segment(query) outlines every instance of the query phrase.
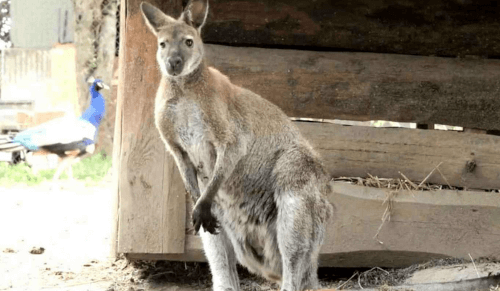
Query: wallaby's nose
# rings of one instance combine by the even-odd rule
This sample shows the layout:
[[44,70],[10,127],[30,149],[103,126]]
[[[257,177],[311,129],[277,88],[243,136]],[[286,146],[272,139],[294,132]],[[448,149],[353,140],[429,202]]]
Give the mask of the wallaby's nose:
[[180,74],[181,71],[183,66],[181,57],[177,56],[173,56],[175,57],[171,57],[168,59],[168,63],[171,70],[172,71],[168,73],[172,73],[174,75]]

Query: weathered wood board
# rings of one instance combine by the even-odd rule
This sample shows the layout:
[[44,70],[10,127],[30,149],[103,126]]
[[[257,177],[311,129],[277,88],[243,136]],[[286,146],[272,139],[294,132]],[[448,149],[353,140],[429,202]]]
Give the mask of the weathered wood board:
[[368,120],[386,120],[402,122],[413,122],[425,124],[442,124],[489,130],[500,129],[500,73],[500,60],[470,60],[443,58],[364,53],[319,52],[254,48],[242,48],[213,45],[206,45],[206,52],[209,63],[230,77],[232,82],[254,91],[283,109],[289,116],[367,121]]
[[213,43],[243,46],[292,47],[339,50],[392,53],[419,55],[455,56],[474,55],[496,57],[500,56],[500,36],[498,32],[500,25],[500,7],[495,3],[488,1],[476,1],[472,2],[444,0],[428,1],[373,1],[369,0],[349,1],[338,1],[320,0],[312,1],[290,0],[264,1],[228,0],[211,0],[208,22],[203,32],[205,41]]
[[[185,190],[174,162],[167,153],[154,124],[153,107],[159,76],[155,62],[156,41],[144,25],[131,25],[142,21],[139,11],[139,0],[136,5],[124,5],[122,12],[126,19],[122,41],[120,60],[120,80],[117,110],[117,127],[121,127],[118,137],[121,146],[115,150],[119,164],[118,182],[119,200],[119,223],[117,252],[122,253],[136,252],[145,253],[155,252],[180,253],[184,252],[185,236]],[[150,1],[167,11],[174,8],[168,3]]]
[[[118,61],[117,70],[114,74],[112,83],[113,89],[117,91],[117,96],[115,108],[115,122],[113,138],[113,158],[112,162],[113,172],[113,209],[113,218],[111,234],[111,247],[110,252],[112,256],[118,257],[118,237],[120,218],[120,186],[122,147],[122,136],[123,102],[125,83],[118,81],[126,78],[125,71],[119,69],[126,67],[126,62],[125,54],[126,53],[122,53],[119,58],[114,59]],[[119,31],[121,40],[126,40],[125,30],[126,18],[126,3],[120,7],[120,16],[119,23],[121,23],[124,28]],[[119,50],[124,52],[125,48],[125,41],[119,43],[120,47]]]
[[[377,128],[357,126],[345,126],[328,123],[302,122],[295,122],[303,134],[320,154],[323,162],[332,177],[368,177],[368,174],[384,178],[403,178],[400,172],[413,181],[418,182],[422,181],[440,164],[439,171],[435,171],[426,181],[430,183],[480,189],[500,189],[500,136],[449,131],[409,129],[401,128]],[[476,165],[473,169],[466,167],[471,161]]]
[[[321,251],[320,262],[321,266],[344,267],[402,267],[425,262],[432,259],[451,257],[469,259],[469,253],[473,258],[486,257],[500,257],[500,193],[440,190],[436,191],[400,191],[393,196],[391,218],[382,225],[382,217],[386,208],[384,201],[391,190],[352,185],[344,183],[332,183],[334,193],[328,198],[335,207],[336,213],[334,218],[327,228],[327,235]],[[205,261],[200,238],[196,236],[187,236],[184,255],[174,255],[154,253],[144,254],[130,253],[126,256],[133,259],[141,259]],[[378,237],[374,238],[379,229]]]
[[400,191],[393,200],[391,219],[384,223],[376,240],[374,237],[382,222],[381,219],[386,208],[383,202],[391,190],[351,185],[342,183],[333,183],[335,194],[328,198],[336,207],[337,212],[334,223],[328,227],[326,242],[321,250],[323,264],[332,266],[341,265],[346,267],[373,266],[399,267],[423,262],[435,258],[446,257],[469,258],[469,252],[474,258],[485,257],[500,257],[500,193],[456,191],[426,191],[420,192]]

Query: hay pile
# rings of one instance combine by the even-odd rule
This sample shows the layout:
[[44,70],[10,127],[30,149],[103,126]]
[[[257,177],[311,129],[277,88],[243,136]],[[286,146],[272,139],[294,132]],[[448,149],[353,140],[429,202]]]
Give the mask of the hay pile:
[[406,268],[396,269],[384,269],[376,267],[366,270],[356,270],[351,276],[340,281],[330,282],[323,282],[323,288],[333,288],[336,290],[360,289],[369,287],[374,288],[380,288],[380,290],[394,290],[390,287],[401,285],[417,271],[437,266],[461,265],[469,263],[470,261],[464,259],[450,258],[440,259],[427,262],[427,263],[415,265]]
[[[333,181],[338,181],[347,182],[361,186],[373,187],[380,188],[389,189],[399,191],[399,190],[418,191],[427,191],[448,189],[449,190],[462,190],[462,188],[458,187],[451,186],[446,178],[439,169],[440,163],[428,174],[424,180],[419,183],[414,182],[407,178],[403,173],[399,172],[401,178],[381,178],[372,175],[368,173],[368,178],[352,177],[343,177],[333,178]],[[429,178],[436,170],[442,177],[444,181],[446,181],[447,185],[441,185],[426,183]]]

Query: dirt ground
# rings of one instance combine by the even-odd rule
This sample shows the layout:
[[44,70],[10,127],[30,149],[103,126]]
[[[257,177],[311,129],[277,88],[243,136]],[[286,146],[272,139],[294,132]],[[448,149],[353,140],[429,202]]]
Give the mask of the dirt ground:
[[[123,258],[116,259],[111,255],[112,211],[113,207],[112,186],[109,180],[96,186],[88,187],[81,181],[62,181],[60,190],[51,190],[51,184],[47,183],[34,187],[23,186],[7,187],[0,187],[0,291],[9,290],[127,291],[152,290],[156,291],[177,290],[210,290],[210,274],[207,264],[175,262],[130,262]],[[262,279],[254,278],[242,269],[243,277],[242,284],[245,290],[270,290]]]
[[[210,290],[210,274],[207,264],[175,262],[129,262],[123,258],[117,259],[111,256],[112,208],[112,186],[109,180],[96,186],[88,187],[82,181],[62,181],[62,189],[53,191],[48,183],[33,187],[24,186],[0,187],[0,290],[58,290],[81,291],[85,290],[106,291],[131,291],[152,290],[156,291],[177,290]],[[251,275],[242,268],[239,270],[243,290],[272,290],[277,287]]]
[[[0,187],[0,291],[9,290],[127,291],[152,290],[156,291],[177,290],[210,290],[210,274],[207,264],[172,262],[130,262],[123,258],[114,258],[111,254],[111,246],[113,195],[111,181],[103,182],[97,186],[87,187],[83,181],[62,181],[61,190],[51,190],[51,184],[47,183],[34,187],[23,186],[7,187]],[[248,280],[249,274],[243,274],[242,284],[246,286],[245,290],[266,290],[265,283],[262,279]]]
[[[112,185],[109,180],[96,186],[87,186],[81,181],[63,181],[61,190],[50,190],[50,183],[34,187],[20,186],[7,188],[0,185],[0,291],[8,290],[79,291],[178,291],[211,290],[211,277],[208,265],[204,263],[129,261],[122,257],[117,259],[112,256],[110,239],[112,231],[113,199]],[[378,268],[363,270],[320,268],[319,277],[323,288],[360,289],[361,283],[366,290],[401,290],[382,287],[386,284],[398,285],[414,271],[423,266],[414,266],[406,269],[394,270],[385,270]],[[273,291],[278,287],[250,274],[243,268],[238,268],[242,291]],[[463,264],[462,259],[436,263],[438,265]],[[376,289],[366,289],[370,286],[383,286]]]
[[0,186],[0,290],[106,290],[113,280],[116,273],[114,259],[110,257],[110,236],[112,228],[112,197],[111,186],[109,182],[93,187],[86,187],[84,182],[76,181],[72,182],[64,181],[62,190],[51,191],[49,183],[34,187],[21,186],[6,188]]

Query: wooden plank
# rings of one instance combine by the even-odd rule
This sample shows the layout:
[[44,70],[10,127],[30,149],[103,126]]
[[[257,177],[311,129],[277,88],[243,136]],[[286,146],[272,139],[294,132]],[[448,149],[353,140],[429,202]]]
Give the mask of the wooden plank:
[[322,249],[322,264],[347,267],[372,266],[399,267],[422,262],[435,258],[449,257],[468,258],[469,252],[474,258],[483,257],[498,257],[500,253],[500,193],[456,191],[428,191],[412,193],[408,191],[399,191],[393,201],[392,218],[382,226],[378,238],[383,244],[373,238],[381,224],[381,219],[386,207],[383,202],[391,190],[365,187],[339,183],[333,183],[335,193],[328,199],[335,205],[337,213],[333,224],[328,227],[326,242]]
[[[391,190],[373,188],[340,183],[332,183],[334,192],[329,198],[330,202],[335,205],[336,213],[333,221],[327,228],[327,235],[321,251],[320,266],[343,267],[403,267],[439,258],[450,257],[469,259],[469,252],[472,257],[500,257],[500,204],[499,193],[443,190],[439,191],[418,191],[413,193],[408,191],[399,191],[393,198],[393,208],[390,221],[386,221],[382,226],[376,240],[374,237],[381,225],[381,219],[386,207],[383,203]],[[200,238],[196,236],[186,236],[186,252],[182,255],[156,254],[127,254],[127,258],[136,259],[189,261],[205,261]]]
[[365,121],[370,120],[386,120],[402,122],[413,122],[425,124],[442,124],[490,130],[500,129],[500,97],[500,60],[475,60],[362,53],[319,52],[254,48],[243,48],[214,45],[206,45],[206,51],[208,62],[231,78],[232,82],[247,88],[270,100],[284,110],[289,116],[332,119],[339,119]]
[[[119,217],[118,252],[125,253],[183,253],[185,229],[179,226],[178,222],[184,222],[185,203],[184,192],[180,190],[182,183],[172,171],[177,171],[172,158],[168,155],[156,129],[153,116],[154,98],[160,78],[155,59],[156,41],[143,22],[139,9],[140,0],[127,0],[121,3],[126,6],[124,12],[126,20],[121,22],[121,29],[125,34],[121,53],[124,59],[120,68],[120,82],[124,87],[120,92],[122,121],[121,126],[121,149],[119,183],[120,201]],[[180,11],[181,4],[179,0],[171,3],[159,1],[149,1],[167,12]]]
[[[113,158],[112,162],[113,172],[113,199],[112,203],[113,207],[113,218],[111,234],[111,245],[110,252],[112,257],[118,257],[118,239],[120,215],[119,216],[120,200],[120,176],[121,172],[122,144],[123,108],[123,102],[125,83],[118,81],[126,79],[126,71],[119,69],[126,66],[125,50],[124,41],[119,43],[120,46],[119,51],[124,52],[115,59],[115,66],[116,70],[113,75],[113,81],[116,77],[116,85],[111,88],[117,92],[116,105],[115,122],[113,138]],[[125,1],[121,1],[120,12],[120,23],[124,23],[123,28],[126,24],[126,9],[127,5]],[[120,29],[120,39],[125,39],[125,29]]]
[[500,57],[500,36],[498,32],[500,21],[495,15],[500,15],[500,8],[493,2],[478,3],[474,2],[438,0],[432,2],[412,0],[380,1],[363,0],[353,1],[338,1],[320,0],[312,1],[290,0],[261,0],[257,1],[237,0],[210,0],[210,11],[204,31],[204,38],[207,42],[243,46],[289,47],[374,52],[419,55],[458,56],[474,55]]
[[[365,177],[369,174],[383,178],[402,178],[399,171],[411,180],[418,182],[424,180],[433,169],[442,162],[439,169],[443,175],[436,171],[426,180],[431,183],[481,189],[500,189],[500,137],[491,135],[446,131],[397,128],[379,128],[351,126],[345,126],[329,123],[295,122],[303,134],[320,154],[327,169],[333,177],[345,176],[350,177]],[[473,161],[476,166],[472,171],[468,170],[466,165]]]
[[126,256],[128,259],[135,260],[158,260],[181,261],[187,261],[206,262],[206,258],[204,253],[203,248],[202,242],[200,237],[195,235],[186,235],[185,242],[185,249],[183,254],[175,254],[153,253],[127,253]]

